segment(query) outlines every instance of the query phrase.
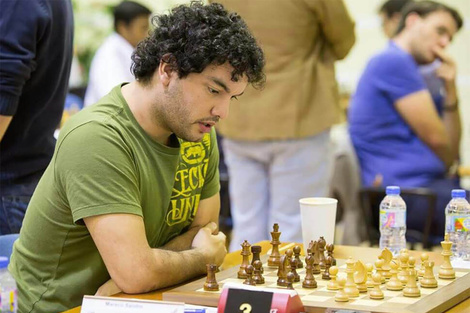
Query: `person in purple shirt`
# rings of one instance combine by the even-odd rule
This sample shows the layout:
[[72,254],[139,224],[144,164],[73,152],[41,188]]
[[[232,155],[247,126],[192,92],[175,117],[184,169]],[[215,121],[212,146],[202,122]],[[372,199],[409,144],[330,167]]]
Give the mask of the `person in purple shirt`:
[[[445,5],[431,1],[411,2],[404,8],[397,32],[386,48],[371,59],[360,79],[349,109],[349,118],[351,138],[359,160],[363,186],[372,186],[379,176],[384,185],[398,185],[402,187],[427,187],[435,191],[438,196],[433,228],[433,233],[442,236],[444,232],[444,209],[450,198],[450,189],[459,187],[457,180],[447,178],[448,169],[459,159],[459,145],[461,133],[461,127],[456,85],[456,66],[453,60],[444,50],[458,30],[462,27],[462,19],[457,11]],[[440,111],[435,105],[422,75],[419,70],[420,65],[433,63],[438,58],[443,63],[436,71],[436,75],[442,80],[446,95]],[[418,205],[408,205],[414,212],[408,215],[407,226],[418,230],[424,222],[425,209]]]

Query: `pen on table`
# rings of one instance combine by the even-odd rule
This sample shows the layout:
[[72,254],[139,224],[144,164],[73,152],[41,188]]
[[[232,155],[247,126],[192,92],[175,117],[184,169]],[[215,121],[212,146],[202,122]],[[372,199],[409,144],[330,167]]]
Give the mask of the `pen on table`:
[[185,308],[184,313],[205,313],[206,311],[206,309],[186,309]]

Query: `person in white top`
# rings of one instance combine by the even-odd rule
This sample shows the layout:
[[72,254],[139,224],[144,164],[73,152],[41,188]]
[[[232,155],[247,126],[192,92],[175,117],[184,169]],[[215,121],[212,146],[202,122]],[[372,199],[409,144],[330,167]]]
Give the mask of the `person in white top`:
[[149,18],[151,11],[146,7],[138,3],[131,1],[123,1],[113,9],[114,21],[114,32],[108,37],[96,52],[91,64],[89,75],[89,80],[83,105],[88,106],[95,103],[109,92],[115,86],[119,83],[133,81],[134,77],[130,69],[132,63],[131,56],[138,43],[148,35],[149,27]]

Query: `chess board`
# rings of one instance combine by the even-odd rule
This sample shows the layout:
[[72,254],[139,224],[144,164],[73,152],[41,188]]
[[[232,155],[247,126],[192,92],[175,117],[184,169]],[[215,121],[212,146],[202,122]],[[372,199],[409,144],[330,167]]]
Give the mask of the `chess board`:
[[[307,312],[323,312],[327,309],[345,309],[363,312],[392,313],[398,312],[402,313],[411,312],[442,312],[470,297],[470,270],[456,270],[456,279],[452,280],[437,279],[438,266],[434,266],[434,271],[438,284],[438,288],[420,288],[421,296],[417,298],[404,297],[402,291],[390,291],[386,289],[385,284],[381,285],[385,298],[381,300],[373,300],[369,298],[368,293],[361,293],[358,298],[351,298],[348,302],[342,303],[334,301],[335,291],[326,290],[327,281],[321,279],[321,274],[315,275],[318,287],[314,289],[304,289],[301,284],[305,276],[305,268],[297,270],[301,278],[300,282],[294,284],[294,288],[301,298]],[[244,280],[237,277],[238,266],[217,273],[216,277],[220,287],[220,291],[212,292],[204,291],[203,286],[206,279],[205,277],[190,283],[163,293],[163,300],[180,301],[188,303],[216,307],[224,284],[229,283],[242,284]],[[275,290],[285,288],[277,286],[277,269],[266,267],[267,256],[263,256],[263,261],[265,284],[259,286],[263,288],[271,288]],[[339,276],[346,277],[344,259],[337,259],[339,270]],[[366,262],[373,262],[373,260],[360,259]],[[378,249],[372,249],[377,251],[377,256],[379,253]]]

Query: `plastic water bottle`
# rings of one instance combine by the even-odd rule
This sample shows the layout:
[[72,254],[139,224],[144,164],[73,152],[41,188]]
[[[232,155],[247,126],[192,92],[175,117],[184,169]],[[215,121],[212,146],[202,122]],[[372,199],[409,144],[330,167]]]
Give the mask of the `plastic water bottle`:
[[17,288],[16,283],[14,279],[8,271],[7,267],[9,263],[9,258],[1,256],[0,259],[0,312],[5,313],[17,313]]
[[400,195],[400,187],[396,186],[387,186],[386,191],[386,195],[380,204],[380,234],[381,232],[380,241],[380,249],[388,248],[393,254],[395,256],[399,254],[400,250],[406,248],[406,240],[405,236],[406,230],[406,204]]
[[453,242],[452,249],[453,254],[451,258],[453,260],[459,260],[470,261],[470,205],[465,198],[466,194],[465,190],[459,189],[454,189],[452,192],[452,198],[446,207],[446,231],[449,235],[449,240]]

